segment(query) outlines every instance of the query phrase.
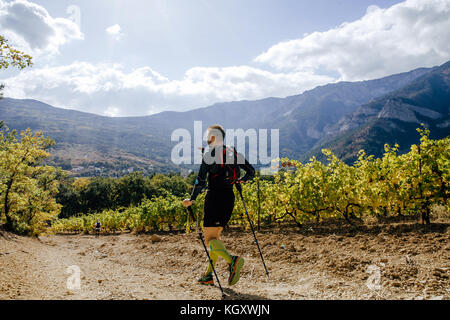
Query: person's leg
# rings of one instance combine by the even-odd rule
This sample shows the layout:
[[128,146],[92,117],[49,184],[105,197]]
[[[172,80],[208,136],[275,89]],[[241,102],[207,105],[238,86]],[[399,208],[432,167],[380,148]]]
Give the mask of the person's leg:
[[212,266],[209,262],[206,274],[212,272],[212,268],[217,262],[219,256],[225,259],[229,265],[232,261],[232,256],[229,254],[224,245],[220,240],[220,235],[223,229],[222,227],[205,227],[205,243],[209,246],[210,252],[209,250],[210,257],[212,261]]
[[205,242],[209,245],[210,251],[209,253],[212,263],[208,263],[208,268],[205,274],[205,277],[209,276],[208,283],[212,283],[212,275],[209,275],[213,272],[213,268],[216,264],[219,256],[225,259],[230,266],[230,275],[228,281],[229,285],[234,285],[239,281],[240,275],[240,271],[244,264],[244,260],[242,257],[230,255],[224,245],[219,239],[221,233],[223,229],[222,227],[205,227]]
[[205,227],[204,230],[205,242],[207,245],[208,247],[210,240],[215,239],[219,240],[221,233],[223,230],[223,228],[221,227]]
[[228,264],[232,264],[232,256],[227,251],[223,243],[219,239],[224,225],[224,217],[228,216],[231,212],[224,212],[224,202],[229,202],[226,196],[225,198],[223,192],[216,192],[209,190],[205,196],[204,213],[204,221],[203,219],[204,229],[205,243],[209,248],[209,254],[212,261],[212,264],[208,262],[208,268],[205,274],[205,279],[209,280],[214,267],[219,257],[224,258]]
[[[212,239],[218,239],[220,238],[221,228],[219,227],[205,227],[204,230],[204,234],[206,246],[209,247],[209,244]],[[205,273],[205,275],[206,275],[210,274],[213,270],[212,271],[212,267],[215,267],[216,264],[218,259],[218,255],[210,248],[209,253],[210,258],[212,262],[212,266],[208,261],[208,267]]]

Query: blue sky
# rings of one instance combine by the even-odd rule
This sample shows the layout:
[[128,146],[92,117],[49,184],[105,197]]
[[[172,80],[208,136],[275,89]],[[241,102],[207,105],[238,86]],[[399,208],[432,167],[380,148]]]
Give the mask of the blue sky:
[[[81,30],[85,35],[85,41],[72,43],[62,48],[61,53],[54,61],[55,64],[68,64],[75,60],[95,62],[119,62],[132,68],[147,65],[170,78],[181,79],[187,69],[197,66],[212,67],[223,67],[249,64],[255,57],[278,42],[297,38],[306,33],[317,31],[325,31],[344,22],[355,20],[363,16],[368,6],[375,4],[384,8],[401,1],[345,0],[317,0],[313,1],[285,0],[173,0],[152,1],[134,0],[67,0],[56,1],[34,1],[47,9],[50,15],[57,17],[69,16],[66,11],[69,6],[75,4],[81,8]],[[115,41],[105,35],[105,28],[119,23],[124,34],[121,41]]]
[[317,0],[313,1],[287,0],[92,0],[60,0],[56,1],[0,0],[0,33],[6,36],[11,43],[34,56],[35,67],[22,71],[9,70],[0,74],[1,81],[7,85],[6,95],[15,98],[33,98],[61,107],[111,116],[133,116],[150,114],[168,110],[187,110],[224,101],[260,99],[271,96],[283,97],[300,93],[319,85],[343,80],[354,81],[373,79],[421,67],[429,67],[447,62],[450,55],[450,0],[407,0],[403,1],[375,0]]

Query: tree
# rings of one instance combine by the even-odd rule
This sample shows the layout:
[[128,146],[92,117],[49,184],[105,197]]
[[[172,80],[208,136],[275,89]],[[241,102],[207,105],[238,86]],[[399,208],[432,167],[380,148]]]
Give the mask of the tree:
[[143,176],[142,172],[134,172],[130,174],[122,177],[116,182],[116,193],[117,197],[116,200],[118,206],[127,207],[131,205],[137,205],[145,198],[150,199],[157,194],[157,189],[153,184],[148,177]]
[[82,202],[82,208],[84,212],[97,212],[106,209],[115,209],[115,180],[112,178],[96,177],[91,179],[89,184],[86,188],[82,190],[81,194]]
[[[10,46],[7,39],[0,35],[0,69],[6,69],[10,67],[16,67],[21,70],[27,67],[31,67],[33,64],[31,56],[24,53]],[[4,85],[0,83],[0,99],[4,98],[3,97],[3,93]],[[0,119],[0,128],[2,128],[4,124]]]
[[163,193],[162,190],[165,190],[174,195],[180,197],[186,196],[186,193],[190,191],[190,187],[183,178],[179,175],[169,175],[157,174],[150,180],[156,188],[158,188],[159,193]]
[[6,69],[10,67],[16,67],[20,69],[20,70],[33,65],[32,58],[31,56],[10,46],[7,39],[0,35],[0,69]]
[[6,127],[0,131],[0,215],[5,221],[5,229],[22,234],[38,235],[45,230],[46,224],[56,218],[60,210],[60,206],[56,202],[55,197],[58,191],[57,168],[41,165],[42,160],[50,156],[45,150],[54,145],[54,141],[43,136],[42,132],[33,134],[30,129],[21,132],[18,140],[16,130],[11,131]]
[[[76,187],[77,180],[70,176],[68,172],[62,169],[58,168],[58,174],[59,190],[56,196],[56,202],[62,205],[61,211],[58,218],[67,218],[78,213],[82,212],[80,196],[80,191]],[[88,186],[89,180],[87,184]]]

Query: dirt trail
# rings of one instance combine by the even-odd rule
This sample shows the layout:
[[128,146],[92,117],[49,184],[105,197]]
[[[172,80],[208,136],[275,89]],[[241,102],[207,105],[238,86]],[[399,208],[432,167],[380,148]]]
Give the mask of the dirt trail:
[[[270,271],[270,280],[267,280],[251,233],[233,229],[224,232],[223,240],[230,252],[244,257],[246,262],[239,283],[232,287],[227,286],[227,267],[221,259],[216,268],[229,299],[450,299],[450,225],[443,223],[424,227],[414,223],[400,223],[381,226],[368,227],[364,226],[352,227],[309,226],[300,231],[286,227],[258,232],[258,238]],[[123,234],[106,236],[80,235],[51,236],[34,239],[20,237],[0,231],[0,299],[220,299],[220,293],[217,287],[205,287],[196,284],[196,280],[206,266],[206,259],[201,245],[195,233],[161,235],[162,242],[152,243],[150,235]],[[67,281],[70,276],[66,269],[71,266],[79,266],[81,285],[79,289],[67,289]]]

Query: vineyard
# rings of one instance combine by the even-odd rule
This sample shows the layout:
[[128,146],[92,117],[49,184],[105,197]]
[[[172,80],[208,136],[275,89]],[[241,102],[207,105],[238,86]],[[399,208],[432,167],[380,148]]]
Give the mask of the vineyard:
[[[277,159],[279,169],[272,179],[264,179],[258,176],[250,183],[244,185],[243,191],[250,217],[254,224],[266,226],[287,221],[294,222],[300,229],[304,223],[310,221],[321,221],[332,218],[345,220],[348,224],[372,216],[378,218],[393,216],[404,216],[420,214],[423,223],[430,224],[430,212],[434,206],[439,205],[449,210],[450,148],[450,137],[439,140],[433,140],[429,138],[430,131],[424,127],[417,129],[421,136],[420,144],[411,146],[410,152],[402,155],[398,154],[398,144],[392,147],[386,144],[384,156],[380,158],[375,158],[361,150],[358,159],[351,167],[340,160],[329,150],[322,150],[328,161],[324,164],[313,158],[305,164],[287,158]],[[180,198],[170,194],[142,200],[138,205],[111,210],[105,210],[99,213],[78,216],[56,220],[52,225],[53,232],[59,233],[82,232],[91,232],[97,218],[101,221],[104,232],[111,233],[128,230],[143,231],[168,231],[184,229],[188,231],[192,228],[194,222],[189,220]],[[248,223],[243,217],[244,209],[236,193],[236,203],[231,222],[236,225]],[[204,195],[200,195],[194,206],[195,213],[201,214]]]
[[[353,1],[302,1],[274,2],[190,1],[105,1],[69,3],[60,1],[0,1],[0,37],[0,184],[0,301],[14,306],[16,300],[56,301],[141,300],[144,308],[158,304],[168,318],[222,318],[226,315],[277,318],[279,311],[289,312],[283,299],[300,313],[305,314],[303,300],[450,300],[450,69],[448,35],[450,0]],[[219,209],[229,210],[205,189],[192,201],[184,201],[196,195],[206,178],[211,188],[233,187],[235,201],[230,221],[222,228],[203,228],[205,200],[210,196],[216,214],[210,225],[222,226]],[[315,316],[337,308],[312,308]],[[95,311],[112,312],[111,304]]]

